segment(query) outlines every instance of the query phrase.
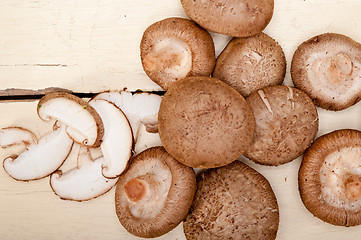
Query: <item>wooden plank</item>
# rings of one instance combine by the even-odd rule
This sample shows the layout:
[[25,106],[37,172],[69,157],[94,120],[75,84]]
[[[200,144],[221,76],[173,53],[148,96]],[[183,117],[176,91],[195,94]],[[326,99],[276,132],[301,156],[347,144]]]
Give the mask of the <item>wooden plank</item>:
[[[2,240],[21,239],[134,239],[139,239],[129,234],[119,223],[114,210],[114,189],[100,197],[83,203],[60,200],[52,191],[49,185],[49,178],[28,182],[22,182],[16,181],[9,177],[1,166],[0,173],[0,231]],[[270,182],[275,192],[280,208],[280,225],[277,240],[286,240],[293,239],[297,240],[342,239],[358,239],[361,234],[361,226],[348,228],[332,226],[314,217],[304,207],[299,196],[297,175],[301,159],[299,158],[290,163],[277,167],[260,166],[250,162],[244,158],[239,159],[245,162],[263,174]],[[19,126],[32,130],[39,137],[51,131],[52,123],[48,123],[39,119],[36,113],[37,100],[27,102],[0,102],[0,127]],[[332,112],[319,109],[320,125],[318,136],[334,130],[344,128],[361,129],[361,123],[358,118],[361,114],[361,103],[341,112]],[[181,224],[171,232],[157,239],[170,240],[181,240],[185,238]],[[144,139],[145,144],[143,148],[161,144],[158,136],[151,136]],[[18,151],[16,148],[0,149],[0,159],[4,159],[5,157]],[[74,163],[66,163],[65,169],[69,169]]]
[[[132,91],[139,89],[148,91],[161,89],[144,74],[139,57],[139,44],[144,30],[152,23],[167,17],[175,16],[186,17],[179,0],[140,1],[124,0],[120,1],[110,0],[88,0],[40,1],[2,0],[0,4],[0,95],[9,95],[7,89],[13,89],[12,94],[22,90],[31,90],[43,92],[48,88],[59,88],[66,89],[76,92],[97,92],[110,89],[120,90],[125,87]],[[361,1],[355,0],[275,0],[275,9],[274,16],[265,32],[279,41],[285,52],[289,63],[294,51],[301,42],[315,35],[326,32],[338,32],[348,35],[356,40],[361,42],[361,37],[359,12],[361,8]],[[230,38],[222,35],[213,34],[218,54]],[[291,78],[288,73],[287,79]]]

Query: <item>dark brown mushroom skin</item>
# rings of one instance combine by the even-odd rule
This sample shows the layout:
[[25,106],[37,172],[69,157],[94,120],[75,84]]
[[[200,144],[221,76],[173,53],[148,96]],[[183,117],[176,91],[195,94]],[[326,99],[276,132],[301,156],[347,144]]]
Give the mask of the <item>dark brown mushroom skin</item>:
[[352,174],[344,179],[344,193],[349,202],[349,206],[346,206],[346,202],[343,203],[344,207],[341,208],[333,206],[325,200],[322,194],[322,182],[320,176],[321,167],[324,163],[327,156],[334,152],[337,152],[344,148],[361,148],[361,131],[350,129],[343,129],[341,130],[337,130],[319,137],[315,141],[305,153],[298,173],[298,179],[300,195],[304,206],[316,217],[327,223],[340,226],[347,226],[345,227],[360,225],[361,223],[361,209],[356,207],[356,201],[361,202],[361,176]]
[[181,0],[182,5],[188,16],[202,27],[210,31],[232,36],[237,37],[245,37],[252,36],[263,31],[269,23],[273,15],[274,7],[274,0],[233,0],[221,1],[211,0],[207,1]]
[[317,134],[319,123],[317,110],[311,99],[301,90],[287,86],[278,85],[264,88],[253,93],[246,99],[255,117],[256,121],[255,133],[250,147],[245,151],[244,156],[259,164],[265,165],[276,166],[290,162],[299,156],[310,146]]
[[276,197],[267,179],[258,172],[240,161],[235,161],[230,164],[220,168],[209,169],[200,173],[197,177],[197,191],[191,208],[183,224],[184,231],[187,239],[201,240],[206,239],[251,239],[274,240],[277,234],[279,222],[279,211]]
[[[361,87],[359,82],[355,86],[359,89],[351,94],[347,92],[355,81],[355,78],[360,78],[361,71],[360,67],[361,63],[361,44],[355,41],[349,37],[341,34],[333,33],[324,33],[308,40],[299,45],[293,56],[291,66],[291,75],[294,85],[308,94],[317,106],[328,110],[337,111],[345,109],[357,103],[361,98]],[[321,56],[318,60],[324,63],[316,65],[315,61],[311,62],[311,54],[316,53]],[[320,87],[312,87],[312,84],[319,82],[322,77],[328,82]],[[317,67],[314,71],[317,76],[311,79],[308,77],[313,67]],[[333,95],[329,96],[325,95],[326,91],[330,91]]]
[[[180,163],[167,153],[163,147],[154,147],[144,151],[132,158],[127,171],[120,176],[116,186],[115,201],[115,205],[116,213],[120,222],[128,232],[136,236],[146,238],[153,238],[165,234],[175,228],[185,217],[191,205],[196,189],[196,179],[194,170]],[[133,216],[129,208],[129,202],[127,192],[132,192],[134,202],[142,201],[143,195],[143,186],[134,186],[139,184],[137,179],[148,176],[134,176],[137,167],[142,168],[147,161],[159,161],[159,163],[169,168],[172,173],[171,185],[165,202],[163,208],[155,218],[140,218]],[[129,190],[129,187],[134,188]]]
[[222,81],[209,77],[188,77],[177,82],[166,92],[161,103],[158,118],[158,127],[161,141],[168,152],[179,161],[188,166],[196,168],[210,168],[223,166],[239,158],[250,145],[253,137],[255,123],[253,115],[244,98],[234,89]]
[[268,86],[279,85],[283,83],[286,71],[286,60],[285,55],[280,45],[271,37],[264,33],[260,33],[251,37],[243,38],[234,38],[228,43],[226,47],[218,57],[216,61],[216,65],[213,73],[213,77],[220,79],[236,89],[238,91],[245,97],[249,96],[251,93]]
[[213,40],[209,33],[190,20],[184,18],[175,17],[171,18],[167,18],[152,24],[144,32],[140,45],[140,55],[143,68],[148,77],[166,90],[172,85],[172,83],[179,80],[179,78],[173,76],[165,71],[167,68],[176,67],[180,60],[179,52],[164,51],[160,53],[156,53],[156,46],[164,39],[172,38],[186,45],[189,49],[191,53],[191,69],[183,78],[189,76],[209,76],[213,71],[215,64],[215,49]]

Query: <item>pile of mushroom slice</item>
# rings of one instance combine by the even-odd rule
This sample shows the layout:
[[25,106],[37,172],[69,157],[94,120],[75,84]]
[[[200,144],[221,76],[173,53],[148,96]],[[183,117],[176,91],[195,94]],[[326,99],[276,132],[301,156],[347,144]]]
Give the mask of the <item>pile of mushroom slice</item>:
[[[34,133],[20,127],[7,127],[0,130],[0,146],[4,148],[23,144],[27,149],[18,155],[13,154],[5,159],[3,165],[4,169],[12,178],[22,181],[28,181],[40,179],[50,175],[50,185],[55,194],[65,200],[83,201],[92,199],[109,191],[116,183],[120,174],[124,172],[133,153],[134,142],[138,140],[132,137],[137,136],[141,125],[145,125],[147,130],[152,133],[156,132],[157,121],[156,117],[162,96],[145,93],[133,94],[124,91],[120,92],[108,92],[99,94],[88,102],[69,93],[57,92],[46,94],[39,102],[37,106],[38,116],[45,121],[54,121],[53,131],[38,140]],[[64,172],[61,166],[66,161],[70,161],[75,154],[76,166]],[[99,157],[93,159],[90,152],[94,150],[100,152]],[[146,111],[141,108],[145,104]]]

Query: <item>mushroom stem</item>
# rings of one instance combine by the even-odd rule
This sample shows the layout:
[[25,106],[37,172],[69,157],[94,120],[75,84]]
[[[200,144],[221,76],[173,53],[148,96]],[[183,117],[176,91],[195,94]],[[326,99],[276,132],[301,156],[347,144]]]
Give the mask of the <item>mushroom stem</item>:
[[155,176],[150,174],[146,174],[132,179],[125,184],[124,189],[127,197],[133,202],[137,202],[147,197],[148,199],[153,198],[158,195],[159,195],[157,190],[159,190],[158,186],[161,184]]
[[361,198],[361,176],[357,175],[349,175],[345,181],[344,183],[345,191],[345,195],[348,200],[353,201],[357,200]]

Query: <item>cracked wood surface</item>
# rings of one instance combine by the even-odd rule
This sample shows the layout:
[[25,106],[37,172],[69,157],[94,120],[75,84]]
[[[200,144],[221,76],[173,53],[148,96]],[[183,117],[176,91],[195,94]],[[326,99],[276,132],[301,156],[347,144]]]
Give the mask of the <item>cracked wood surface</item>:
[[[32,100],[47,92],[60,90],[74,92],[84,97],[105,90],[120,90],[124,88],[131,90],[158,91],[162,90],[145,75],[140,64],[139,43],[144,30],[155,21],[174,16],[186,17],[179,0],[142,1],[120,0],[79,0],[49,1],[35,0],[31,1],[3,0],[0,4],[0,127],[19,126],[34,131],[38,138],[51,130],[51,123],[45,123],[36,116],[36,101]],[[114,189],[99,198],[82,203],[61,200],[50,190],[48,178],[27,183],[16,181],[9,177],[1,166],[0,171],[0,240],[24,239],[139,239],[129,234],[118,222],[114,209]],[[318,34],[326,32],[335,32],[347,35],[357,41],[361,42],[360,20],[361,0],[275,0],[275,12],[270,24],[264,31],[279,42],[285,52],[288,64],[285,84],[291,85],[289,70],[292,55],[300,43]],[[361,226],[349,228],[331,226],[312,216],[302,204],[298,193],[297,174],[301,158],[276,168],[257,165],[241,159],[260,172],[269,180],[276,194],[280,208],[280,228],[277,236],[277,240],[359,239],[361,234]],[[331,112],[319,109],[320,121],[320,129],[318,136],[340,128],[361,129],[361,102],[345,111]],[[216,52],[218,55],[230,38],[222,35],[212,34],[215,40]],[[168,234],[156,239],[185,239],[181,225]],[[12,149],[0,149],[0,160],[17,150]]]
[[[24,2],[19,0],[5,0],[0,2],[0,96],[12,94],[16,94],[22,90],[31,91],[36,95],[49,88],[58,88],[76,92],[89,92],[94,93],[110,89],[120,90],[126,87],[129,91],[142,90],[149,91],[162,89],[146,76],[141,66],[139,54],[139,44],[144,30],[153,22],[172,16],[186,17],[179,0],[141,1],[123,0],[119,1],[111,0],[87,0],[43,1],[37,0]],[[278,41],[284,50],[289,64],[296,48],[301,42],[315,35],[325,32],[340,32],[361,42],[359,11],[361,7],[361,2],[357,0],[275,0],[275,9],[273,17],[265,32]],[[218,34],[214,35],[217,55],[231,38]],[[289,84],[290,76],[288,72],[286,78]]]

